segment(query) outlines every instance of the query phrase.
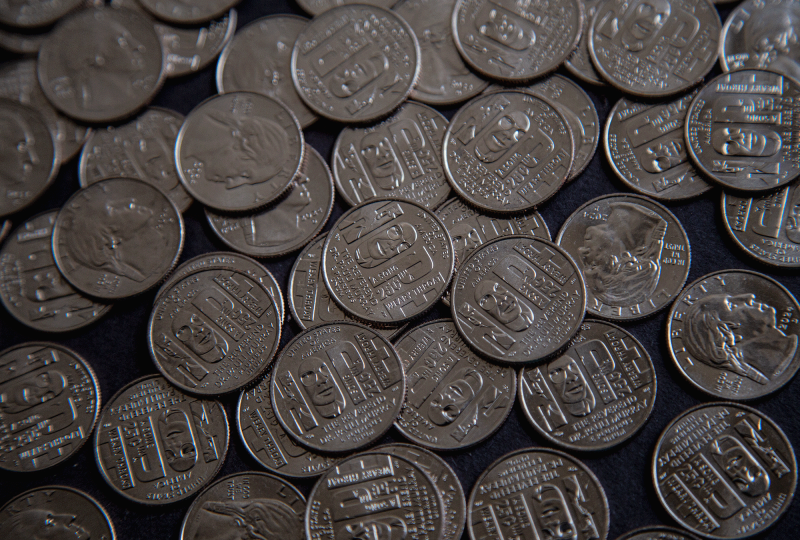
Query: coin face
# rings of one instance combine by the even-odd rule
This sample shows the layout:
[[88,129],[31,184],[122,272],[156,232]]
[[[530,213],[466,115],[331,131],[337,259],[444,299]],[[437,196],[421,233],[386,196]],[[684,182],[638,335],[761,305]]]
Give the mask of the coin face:
[[106,482],[120,495],[134,502],[155,505],[169,504],[193,496],[212,480],[222,466],[229,445],[229,428],[224,408],[218,401],[194,397],[183,393],[160,376],[151,375],[132,382],[111,398],[102,411],[94,440],[95,457],[101,474]]
[[523,364],[543,359],[557,352],[566,345],[579,328],[586,309],[586,290],[579,268],[567,252],[549,241],[528,236],[514,235],[494,240],[480,247],[461,266],[454,280],[452,291],[451,310],[460,335],[475,350],[492,360],[504,363]]
[[283,349],[275,364],[271,389],[272,406],[280,423],[293,438],[309,449],[326,452],[347,452],[362,448],[378,440],[391,426],[399,413],[405,397],[405,377],[402,364],[390,342],[369,328],[359,324],[344,322],[318,325],[298,335]]
[[585,12],[583,27],[578,45],[565,61],[564,66],[568,72],[582,81],[597,86],[606,86],[605,82],[597,71],[592,63],[589,48],[589,27],[592,22],[598,6],[603,0],[584,0],[583,4]]
[[582,3],[575,0],[555,2],[517,2],[513,0],[459,0],[453,10],[452,19],[453,37],[460,53],[468,65],[484,76],[507,82],[526,82],[551,72],[563,63],[578,43],[583,26],[584,12]]
[[376,6],[386,9],[390,9],[398,0],[297,0],[297,4],[306,12],[313,16],[317,16],[326,11],[335,7],[355,3]]
[[467,523],[470,538],[503,539],[514,535],[514,527],[521,520],[534,530],[539,538],[554,538],[553,533],[576,540],[605,539],[608,533],[609,521],[609,508],[605,493],[597,478],[583,463],[563,452],[542,448],[528,448],[514,451],[502,457],[489,466],[477,480],[469,497]]
[[237,4],[241,0],[194,0],[190,2],[183,0],[139,0],[142,6],[152,14],[160,19],[170,23],[187,25],[203,23],[211,20],[221,15]]
[[520,373],[519,394],[523,410],[531,425],[549,442],[566,449],[578,451],[599,451],[613,447],[632,437],[644,424],[652,412],[656,395],[656,380],[655,369],[648,353],[635,337],[623,329],[606,322],[586,320],[566,351],[545,365],[525,367]]
[[25,0],[20,2],[4,2],[0,8],[0,23],[22,29],[42,27],[56,22],[71,11],[79,7],[83,0],[57,0],[44,2],[38,1]]
[[180,178],[189,193],[204,205],[223,212],[256,210],[269,204],[284,194],[299,171],[304,157],[303,133],[295,115],[280,102],[267,96],[250,92],[234,92],[209,98],[193,109],[186,118],[176,140],[175,159]]
[[737,539],[749,537],[768,529],[789,508],[797,483],[797,464],[791,444],[779,427],[763,413],[740,404],[719,402],[699,405],[682,413],[662,432],[653,455],[652,474],[658,498],[673,519],[690,531],[711,539]]
[[38,53],[40,47],[50,32],[50,28],[45,28],[44,31],[32,33],[23,29],[13,29],[4,27],[0,29],[0,47],[10,52],[25,55],[34,55]]
[[577,260],[586,284],[588,299],[587,310],[589,314],[617,321],[629,321],[649,316],[669,305],[680,292],[688,276],[690,264],[690,248],[687,235],[677,218],[662,205],[643,196],[611,194],[589,201],[575,211],[564,223],[555,242]]
[[653,526],[651,527],[644,527],[628,532],[617,538],[617,540],[697,540],[697,537],[686,532],[686,531],[670,527],[662,526]]
[[292,51],[291,67],[294,84],[301,97],[315,114],[344,123],[358,123],[376,120],[389,114],[404,102],[416,83],[420,68],[420,49],[413,31],[406,21],[390,11],[379,7],[357,4],[333,8],[314,18],[299,35]]
[[572,165],[573,147],[572,132],[563,116],[549,101],[522,91],[503,91],[477,97],[462,107],[451,120],[444,139],[445,171],[453,187],[461,197],[474,206],[487,212],[514,213],[530,211],[556,193],[568,176]]
[[761,70],[746,69],[721,75],[713,80],[702,89],[689,108],[684,129],[690,157],[697,167],[712,180],[726,188],[750,192],[768,191],[789,183],[800,174],[800,166],[794,157],[800,150],[798,135],[800,124],[793,108],[800,94],[800,83],[779,74]]
[[237,25],[237,12],[234,8],[229,12],[199,28],[186,28],[166,25],[156,22],[154,26],[164,48],[166,57],[165,73],[167,77],[179,77],[197,72],[214,61],[233,36]]
[[412,201],[430,209],[437,207],[447,198],[451,191],[442,166],[442,143],[448,123],[447,119],[431,107],[409,101],[389,118],[378,124],[367,127],[346,127],[340,132],[334,147],[332,159],[337,191],[349,205],[357,205],[367,200],[394,197]]
[[420,326],[408,332],[397,341],[396,348],[405,369],[408,388],[405,404],[395,424],[399,431],[414,443],[437,450],[450,450],[463,449],[481,442],[498,430],[509,414],[514,403],[516,392],[516,373],[513,368],[493,365],[477,355],[463,342],[452,320],[440,319]]
[[323,248],[322,267],[326,286],[332,298],[349,315],[378,325],[403,323],[425,313],[441,298],[451,281],[455,259],[452,241],[443,223],[430,211],[415,203],[397,199],[382,199],[363,203],[342,215],[329,233]]

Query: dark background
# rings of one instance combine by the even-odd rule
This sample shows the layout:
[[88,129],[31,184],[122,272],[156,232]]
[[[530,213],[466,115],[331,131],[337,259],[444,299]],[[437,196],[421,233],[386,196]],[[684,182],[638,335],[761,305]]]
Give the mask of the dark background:
[[[651,467],[652,454],[660,432],[682,411],[712,398],[691,389],[672,363],[666,345],[666,310],[643,321],[621,324],[645,346],[655,364],[658,388],[653,414],[641,431],[621,445],[607,452],[574,454],[596,474],[605,489],[610,507],[610,540],[638,526],[673,523],[654,494]],[[74,350],[90,363],[99,378],[102,404],[133,379],[157,372],[147,350],[146,326],[156,291],[151,291],[115,305],[107,316],[91,326],[66,334],[47,334],[29,329],[0,308],[0,350],[27,341],[56,341]],[[178,539],[182,519],[193,499],[155,508],[133,503],[118,495],[102,478],[96,465],[91,440],[75,455],[57,467],[34,473],[0,473],[0,505],[28,489],[57,483],[85,490],[101,502],[110,515],[120,539]],[[717,187],[695,201],[668,205],[688,232],[691,248],[690,282],[712,271],[733,268],[749,269],[765,273],[785,285],[796,297],[800,291],[800,271],[772,269],[756,262],[733,245],[723,225],[720,209],[720,191]],[[466,451],[441,454],[458,474],[467,496],[478,476],[496,459],[517,448],[548,445],[529,425],[517,403],[503,427],[488,440]],[[608,167],[601,143],[587,170],[539,209],[554,238],[569,215],[582,203],[604,194],[628,191]],[[215,63],[188,78],[169,79],[152,104],[187,114],[200,102],[215,93]],[[773,395],[748,403],[775,420],[796,447],[800,439],[800,418],[795,411],[800,401],[800,384],[796,378]],[[14,228],[41,211],[59,208],[78,187],[77,158],[63,165],[55,184],[33,206],[11,217]],[[200,204],[194,204],[185,214],[186,240],[180,263],[205,252],[228,250],[209,228]],[[218,477],[247,470],[264,470],[250,456],[238,435],[235,417],[238,392],[222,397],[231,427],[230,449]],[[291,0],[245,0],[238,6],[239,28],[260,16],[281,13],[306,14]],[[322,119],[305,131],[306,139],[330,163],[332,145],[342,125]],[[800,514],[795,503],[775,526],[757,538],[783,539],[800,537]],[[595,102],[602,127],[609,111],[622,94],[610,88],[595,89],[582,84]],[[264,261],[285,292],[295,255]],[[282,346],[300,331],[298,325],[287,319],[281,340]],[[419,321],[450,316],[449,311],[441,304]],[[326,231],[347,208],[338,198]],[[307,496],[314,481],[291,481]],[[405,441],[394,428],[380,442]],[[450,119],[458,107],[439,108]],[[10,60],[17,56],[0,52],[0,61]],[[730,8],[720,11],[723,23]],[[708,78],[720,73],[717,66]]]

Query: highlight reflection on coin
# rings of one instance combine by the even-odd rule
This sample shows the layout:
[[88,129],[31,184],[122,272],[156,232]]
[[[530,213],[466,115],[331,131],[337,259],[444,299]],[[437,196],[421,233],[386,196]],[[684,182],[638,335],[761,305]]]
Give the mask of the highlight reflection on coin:
[[170,78],[188,75],[199,71],[215,60],[232,38],[237,26],[238,15],[236,9],[231,9],[228,13],[210,22],[199,28],[172,26],[155,22],[154,27],[160,39],[165,51],[165,75]]
[[582,81],[597,86],[606,86],[605,82],[597,71],[592,62],[589,50],[589,26],[591,25],[598,6],[602,3],[602,0],[585,0],[583,3],[585,11],[583,27],[578,45],[565,62],[564,66],[568,72]]

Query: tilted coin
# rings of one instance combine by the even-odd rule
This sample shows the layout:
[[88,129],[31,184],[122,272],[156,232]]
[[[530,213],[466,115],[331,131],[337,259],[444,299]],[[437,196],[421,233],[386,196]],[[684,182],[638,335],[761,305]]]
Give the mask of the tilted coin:
[[211,228],[223,242],[233,249],[255,257],[278,257],[295,251],[301,248],[317,235],[327,222],[334,204],[334,188],[332,175],[322,156],[306,143],[306,158],[287,196],[275,204],[254,214],[238,215],[223,215],[207,208],[205,212]]
[[453,282],[451,305],[453,318],[462,337],[472,348],[488,358],[502,363],[523,364],[546,358],[562,349],[579,329],[586,309],[586,289],[578,266],[567,252],[549,241],[528,236],[511,235],[484,244],[463,262]]
[[313,450],[328,452],[347,452],[362,448],[378,440],[392,425],[399,413],[405,397],[405,376],[402,364],[389,340],[367,327],[359,324],[343,322],[318,325],[300,334],[285,346],[274,365],[271,391],[272,407],[281,425],[296,441]]
[[407,390],[406,401],[394,425],[404,436],[416,444],[437,450],[450,450],[463,449],[479,443],[497,431],[510,413],[515,401],[516,391],[516,373],[513,367],[493,365],[474,353],[462,340],[452,320],[440,319],[414,328],[398,339],[396,349],[406,372]]
[[706,275],[686,287],[674,304],[669,314],[667,330],[670,353],[678,368],[693,386],[718,398],[741,400],[761,397],[777,390],[789,382],[800,367],[800,305],[795,297],[781,284],[762,274],[744,270],[723,270]]
[[101,401],[99,384],[91,367],[73,351],[55,343],[27,342],[0,352],[0,441],[0,468],[9,471],[37,471],[57,465],[72,457],[83,445],[91,434],[97,420]]
[[244,26],[221,54],[217,64],[216,77],[217,90],[221,93],[240,91],[249,91],[263,94],[281,101],[294,113],[303,128],[307,127],[316,121],[317,117],[306,105],[298,94],[293,84],[290,65],[293,46],[299,34],[308,25],[309,19],[292,15],[277,15],[260,18]]
[[800,83],[783,75],[763,70],[746,69],[718,76],[703,88],[690,106],[684,128],[688,154],[696,166],[712,180],[726,188],[743,191],[754,192],[771,190],[787,184],[800,175],[800,165],[796,157],[800,149],[800,115],[795,106],[800,94]]
[[291,484],[270,474],[250,471],[232,474],[218,480],[203,491],[194,501],[185,515],[181,528],[180,540],[217,540],[237,538],[263,539],[274,538],[284,540],[303,540],[303,520],[306,509],[306,501],[302,494]]
[[490,465],[476,481],[468,500],[467,527],[471,540],[512,538],[522,524],[533,529],[536,538],[569,538],[575,540],[606,540],[609,526],[609,507],[605,493],[598,479],[583,463],[565,453],[545,448],[524,448],[505,455]]
[[639,195],[612,194],[593,199],[577,209],[565,222],[558,234],[555,242],[578,262],[586,283],[587,297],[587,313],[614,321],[630,321],[649,316],[669,305],[680,292],[688,276],[691,258],[688,236],[677,218],[668,210],[657,202]]
[[555,359],[541,366],[523,368],[519,376],[519,397],[523,410],[531,425],[549,442],[566,449],[580,451],[598,451],[613,447],[632,437],[645,423],[653,410],[656,394],[656,374],[651,358],[640,342],[624,329],[606,322],[586,320],[566,351]]
[[0,22],[17,28],[33,28],[45,26],[56,22],[61,18],[80,6],[83,0],[68,0],[38,1],[24,0],[19,2],[3,2],[0,6]]
[[11,230],[12,225],[10,220],[5,220],[0,228],[0,246],[9,234]]
[[578,44],[583,26],[584,13],[583,4],[577,0],[566,0],[558,2],[519,2],[512,0],[458,0],[452,15],[453,38],[458,49],[467,64],[484,76],[506,82],[526,82],[554,71],[563,63]]
[[611,0],[600,5],[589,28],[589,51],[595,67],[606,82],[631,95],[646,98],[666,97],[684,92],[702,80],[716,62],[721,25],[719,14],[709,0],[681,0],[676,2],[667,0]]
[[187,28],[156,23],[154,27],[160,39],[165,51],[165,73],[167,77],[179,77],[197,72],[213,62],[232,38],[236,29],[238,15],[236,9],[231,9],[229,12],[199,28]]
[[564,66],[568,72],[582,81],[597,86],[606,86],[605,82],[595,68],[591,60],[589,49],[589,27],[592,22],[598,6],[602,3],[603,0],[584,0],[583,4],[585,12],[583,27],[578,45],[565,61]]
[[104,406],[94,438],[95,458],[102,477],[118,494],[134,502],[155,505],[167,504],[191,497],[211,481],[223,464],[229,446],[229,426],[224,408],[218,401],[190,396],[177,389],[160,376],[151,375],[133,381],[119,391]]
[[292,51],[291,68],[294,85],[301,97],[314,113],[330,119],[347,123],[358,123],[376,120],[389,114],[403,103],[416,83],[420,68],[420,49],[413,31],[406,21],[394,13],[378,7],[357,4],[336,7],[314,18],[299,35]]
[[697,540],[697,537],[683,530],[664,526],[651,526],[649,527],[642,527],[624,534],[616,539],[618,540]]
[[554,195],[563,184],[568,176],[572,165],[573,147],[572,132],[563,116],[549,101],[522,91],[509,90],[480,96],[465,104],[451,120],[444,139],[444,165],[449,180],[460,196],[477,208],[490,212],[514,213],[530,211]]
[[194,0],[190,2],[183,0],[139,0],[143,8],[160,19],[170,23],[185,25],[204,23],[220,16],[236,5],[241,0]]
[[297,0],[297,4],[306,12],[313,16],[319,15],[326,11],[335,7],[355,3],[377,6],[386,9],[390,9],[399,0]]
[[716,402],[697,406],[682,413],[661,433],[653,455],[652,476],[659,500],[673,519],[692,532],[713,539],[740,539],[765,531],[789,508],[797,483],[797,464],[791,444],[779,427],[768,417],[755,409],[734,403]]
[[428,311],[442,296],[449,285],[453,274],[455,258],[452,241],[442,221],[430,211],[415,203],[397,199],[380,199],[365,202],[343,214],[330,231],[323,248],[322,267],[324,280],[331,297],[349,315],[379,325],[396,325],[410,320]]
[[334,145],[332,161],[337,191],[348,204],[357,205],[367,200],[394,197],[413,201],[429,209],[437,207],[447,198],[451,190],[442,166],[442,143],[448,123],[444,116],[430,107],[414,102],[407,102],[394,115],[378,124],[367,127],[345,127],[339,134]]
[[285,193],[300,169],[304,155],[303,133],[297,120],[288,108],[273,98],[250,92],[235,92],[208,98],[190,112],[180,130],[175,146],[175,161],[181,180],[189,193],[202,204],[224,212],[242,212],[262,208]]

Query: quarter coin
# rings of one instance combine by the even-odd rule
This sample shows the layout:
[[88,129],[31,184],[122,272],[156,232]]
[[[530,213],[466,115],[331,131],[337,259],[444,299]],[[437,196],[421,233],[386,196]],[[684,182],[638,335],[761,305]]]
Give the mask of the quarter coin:
[[231,9],[228,13],[199,27],[183,27],[166,25],[158,22],[154,22],[154,27],[161,41],[166,56],[165,75],[169,77],[180,77],[197,72],[213,62],[232,38],[236,30],[238,15],[236,9]]
[[616,539],[619,540],[697,540],[697,537],[686,532],[686,531],[670,527],[662,526],[651,526],[649,527],[642,527],[624,534]]
[[204,23],[222,15],[241,0],[196,0],[189,2],[182,0],[139,0],[143,8],[160,19],[173,24],[186,25]]
[[591,60],[589,49],[589,27],[592,22],[598,6],[602,3],[602,0],[584,0],[583,4],[585,12],[583,27],[578,45],[565,61],[564,66],[569,73],[584,82],[597,86],[606,86],[606,84],[595,68]]
[[84,0],[54,0],[46,2],[4,2],[0,8],[0,23],[6,24],[19,29],[42,27],[56,22],[70,12],[80,7]]

